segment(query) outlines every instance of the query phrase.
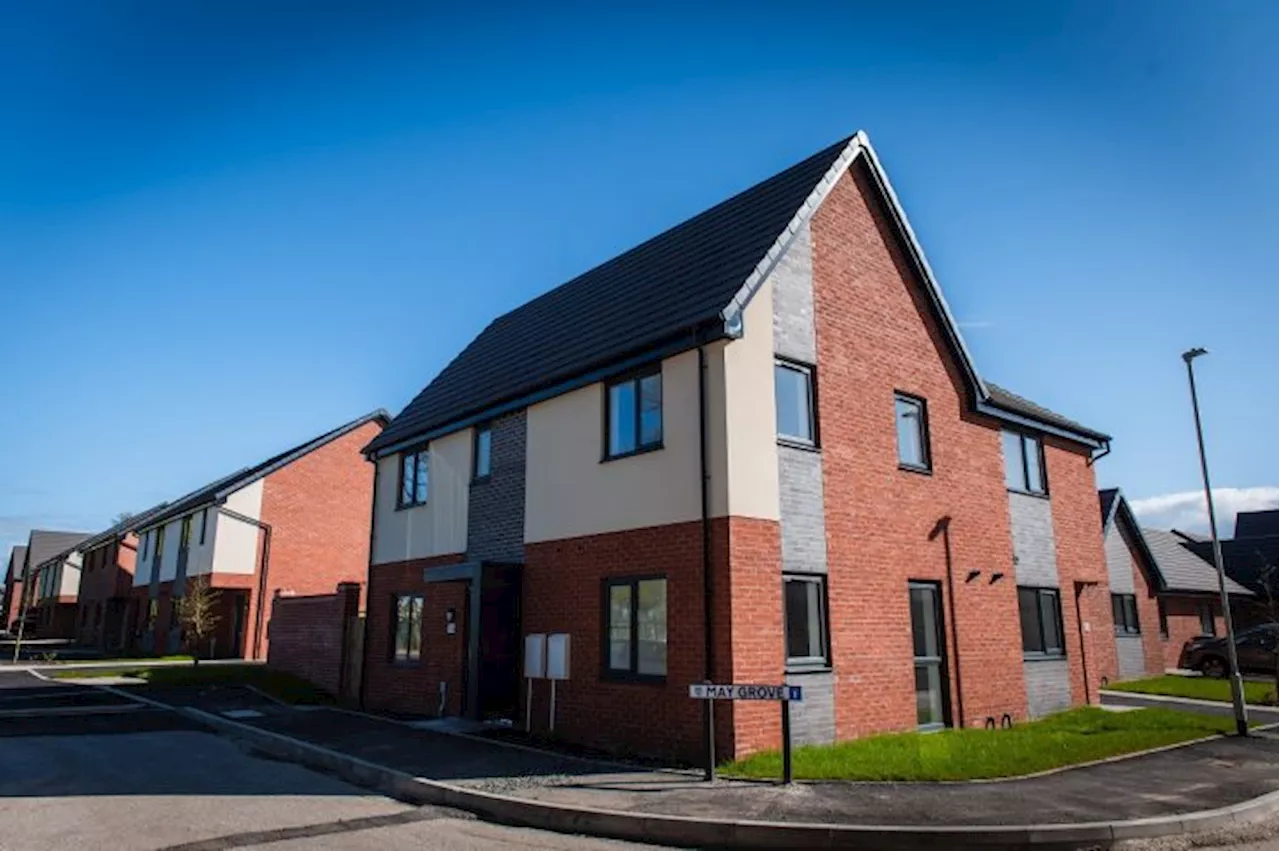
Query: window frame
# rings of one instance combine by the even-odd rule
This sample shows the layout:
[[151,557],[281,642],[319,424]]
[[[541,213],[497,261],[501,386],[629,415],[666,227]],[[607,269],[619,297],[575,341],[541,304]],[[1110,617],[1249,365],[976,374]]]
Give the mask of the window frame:
[[189,550],[192,536],[192,529],[194,514],[188,514],[181,519],[180,527],[179,548],[179,553]]
[[[492,474],[493,460],[493,429],[491,421],[475,426],[473,431],[472,482],[484,482],[489,480]],[[483,474],[479,473],[480,443],[482,434],[488,435],[488,461],[487,468]]]
[[[1214,610],[1212,602],[1206,601],[1201,601],[1197,607],[1197,613],[1200,623],[1201,635],[1205,635],[1211,637],[1217,637],[1216,626],[1216,619],[1214,615]],[[1209,627],[1207,632],[1205,628],[1206,616],[1208,621]]]
[[1167,640],[1169,636],[1168,614],[1164,599],[1157,598],[1157,610],[1159,635],[1161,639]]
[[[908,589],[909,625],[912,632],[912,653],[913,695],[915,691],[914,673],[922,666],[936,666],[939,677],[942,717],[942,721],[923,724],[918,723],[918,715],[916,730],[928,732],[952,727],[954,722],[950,700],[949,648],[947,644],[945,603],[943,596],[942,583],[935,580],[908,580]],[[929,591],[933,596],[934,612],[939,654],[935,657],[923,657],[915,655],[914,636],[915,624],[911,617],[910,609],[911,603],[910,592],[916,588]]]
[[[817,369],[815,365],[775,354],[774,361],[775,437],[778,444],[797,448],[814,450],[820,447],[818,404],[818,388]],[[777,425],[777,368],[789,370],[804,375],[807,379],[808,421],[811,437],[807,439],[798,436],[782,434]]]
[[[631,457],[663,449],[665,438],[665,389],[663,385],[662,361],[657,361],[636,368],[604,381],[603,385],[602,463]],[[610,427],[612,416],[612,392],[614,388],[629,384],[634,385],[634,427],[635,445],[632,449],[616,453],[611,453]],[[658,377],[659,405],[658,438],[646,444],[642,438],[642,418],[643,410],[641,384],[643,380],[654,376]]]
[[[397,455],[398,470],[396,504],[396,511],[406,510],[423,506],[429,502],[430,496],[430,454],[429,443],[405,450]],[[414,457],[413,497],[409,500],[405,501],[405,462],[408,457]],[[417,497],[418,487],[418,473],[419,469],[418,460],[422,456],[426,456],[426,495],[420,501]]]
[[[1136,595],[1131,593],[1113,593],[1111,595],[1112,612],[1114,629],[1117,636],[1141,636],[1141,627]],[[1130,615],[1132,615],[1132,623],[1130,623]],[[1119,621],[1115,618],[1119,615]]]
[[[1002,455],[1004,450],[1003,435],[1008,434],[1016,436],[1019,440],[1022,487],[1013,487],[1006,482],[1006,486],[1009,491],[1044,498],[1048,498],[1050,494],[1042,436],[1019,430],[1006,428],[1002,430]],[[1036,446],[1041,483],[1041,490],[1031,490],[1029,479],[1029,469],[1027,451],[1028,441]],[[1007,469],[1008,460],[1007,455],[1005,459]]]
[[[391,613],[388,652],[388,659],[391,664],[397,666],[416,666],[422,664],[422,651],[424,642],[423,627],[423,615],[425,611],[425,596],[419,592],[407,592],[403,593],[393,592],[390,596]],[[399,613],[401,599],[408,599],[410,603],[410,630],[407,635],[410,640],[404,648],[405,656],[401,656],[398,638],[400,618]],[[418,633],[418,647],[416,656],[410,655],[414,625],[414,601],[416,601],[416,626]]]
[[[782,574],[783,586],[783,635],[785,671],[798,673],[830,670],[832,657],[830,632],[828,575],[819,573],[786,572]],[[792,657],[787,647],[788,631],[787,621],[788,617],[786,587],[789,582],[812,584],[818,587],[818,606],[820,655],[814,656]]]
[[[1018,585],[1017,589],[1018,593],[1018,607],[1020,634],[1024,659],[1038,660],[1045,659],[1065,659],[1067,655],[1065,633],[1066,629],[1062,611],[1061,598],[1061,589],[1044,586],[1028,586]],[[1023,591],[1036,593],[1036,615],[1041,649],[1028,649],[1025,645],[1025,637],[1022,633],[1022,612],[1021,599]],[[1054,597],[1057,613],[1057,639],[1060,649],[1054,650],[1048,649],[1044,619],[1042,598],[1047,595]]]
[[[666,585],[665,599],[668,617],[670,613],[670,582],[667,574],[648,574],[644,575],[606,577],[601,580],[601,636],[600,677],[603,680],[659,684],[665,684],[670,670],[670,656],[666,663],[667,672],[660,674],[640,673],[638,669],[639,657],[639,583],[662,580]],[[613,668],[610,663],[610,590],[615,587],[627,587],[630,591],[630,609],[629,664],[627,669]],[[668,623],[667,646],[670,651],[670,631]]]
[[[929,474],[933,471],[927,400],[922,396],[898,390],[894,390],[894,415],[896,454],[899,470]],[[898,405],[899,401],[918,406],[919,414],[919,438],[924,464],[917,464],[903,460],[901,443],[898,439]]]
[[165,529],[167,524],[162,524],[156,528],[152,548],[152,556],[153,560],[158,561],[162,560],[165,540]]

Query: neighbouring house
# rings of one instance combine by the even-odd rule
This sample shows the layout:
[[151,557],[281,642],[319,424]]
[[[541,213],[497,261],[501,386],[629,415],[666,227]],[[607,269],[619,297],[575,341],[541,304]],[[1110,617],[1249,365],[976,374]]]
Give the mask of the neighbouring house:
[[130,605],[133,589],[133,578],[137,561],[138,539],[131,529],[157,514],[168,505],[163,503],[146,511],[124,518],[114,525],[82,542],[79,547],[83,555],[78,598],[76,637],[81,644],[94,647],[108,653],[118,653],[128,648],[130,643]]
[[27,549],[26,545],[16,545],[11,550],[5,574],[5,583],[3,592],[0,596],[0,630],[9,629],[15,625],[21,603],[21,598],[23,583],[22,579],[25,563]]
[[[1255,596],[1252,604],[1241,608],[1248,622],[1277,621],[1277,566],[1280,562],[1280,510],[1273,509],[1250,512],[1239,512],[1236,517],[1233,539],[1220,541],[1226,574],[1253,592]],[[1196,541],[1191,546],[1201,557],[1213,564],[1212,542]]]
[[37,638],[74,638],[82,553],[77,547],[89,537],[89,533],[43,530],[32,530],[29,535],[23,577],[29,626],[33,627]]
[[217,626],[207,646],[199,648],[202,655],[264,659],[267,651],[271,613],[270,599],[277,594],[331,593],[338,582],[362,582],[367,571],[373,476],[360,449],[376,437],[389,419],[380,409],[173,501],[127,528],[138,540],[129,619],[132,648],[154,654],[172,653],[184,648],[175,605],[193,577],[205,577],[217,594]]
[[[1197,555],[1195,548],[1181,533],[1141,528],[1121,490],[1116,488],[1099,491],[1112,602],[1112,620],[1116,638],[1119,679],[1129,679],[1158,674],[1177,667],[1180,651],[1188,639],[1203,635],[1217,635],[1223,631],[1219,589],[1214,566]],[[1234,603],[1253,597],[1249,590],[1228,578],[1228,592]]]
[[[980,376],[866,135],[856,134],[493,321],[366,448],[377,467],[362,698],[368,707],[409,713],[504,717],[546,732],[552,711],[549,683],[520,679],[524,635],[568,634],[570,670],[553,700],[555,736],[591,747],[693,760],[703,754],[704,704],[688,697],[694,682],[787,683],[804,687],[791,713],[797,741],[826,742],[890,730],[1000,724],[1095,699],[1100,682],[1116,676],[1108,580],[1092,461],[1109,449],[1109,437],[988,383]],[[720,703],[714,712],[718,751],[725,759],[780,744],[780,714],[776,704]]]

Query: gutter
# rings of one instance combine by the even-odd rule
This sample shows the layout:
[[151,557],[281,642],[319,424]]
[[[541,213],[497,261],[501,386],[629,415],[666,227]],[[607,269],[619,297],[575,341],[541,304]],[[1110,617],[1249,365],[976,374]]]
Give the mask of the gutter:
[[[707,682],[714,682],[715,656],[713,621],[714,611],[714,589],[712,569],[709,479],[707,444],[708,435],[707,410],[706,354],[704,344],[698,344],[699,442],[702,566],[703,590],[703,646],[704,660],[703,679]],[[712,702],[703,700],[703,727],[707,754],[714,753]],[[714,777],[714,765],[709,763],[707,767],[708,779]]]
[[272,532],[272,525],[227,508],[222,505],[216,505],[217,512],[239,521],[254,525],[264,533],[260,568],[258,572],[257,595],[254,618],[254,639],[251,659],[256,660],[260,658],[265,597],[269,568],[270,548]]

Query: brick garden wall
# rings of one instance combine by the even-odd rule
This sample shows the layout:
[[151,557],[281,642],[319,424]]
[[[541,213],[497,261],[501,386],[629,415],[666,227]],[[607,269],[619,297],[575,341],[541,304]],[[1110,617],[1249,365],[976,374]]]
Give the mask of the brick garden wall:
[[340,583],[333,594],[301,596],[277,596],[272,600],[267,663],[270,667],[289,672],[319,686],[335,696],[343,693],[344,654],[347,643],[347,631],[352,619],[358,616],[362,587],[357,583]]

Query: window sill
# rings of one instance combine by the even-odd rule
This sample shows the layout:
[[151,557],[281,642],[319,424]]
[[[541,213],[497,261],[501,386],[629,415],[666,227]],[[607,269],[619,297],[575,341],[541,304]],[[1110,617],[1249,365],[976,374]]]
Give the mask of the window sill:
[[1018,488],[1007,487],[1008,492],[1032,497],[1040,499],[1048,500],[1049,496],[1048,492],[1035,492]]
[[1035,662],[1064,661],[1068,658],[1065,652],[1059,653],[1050,653],[1024,652],[1023,657],[1024,662]]
[[901,471],[931,477],[933,472],[931,467],[909,464],[900,462],[897,467]]
[[429,502],[420,502],[422,503],[402,504],[397,504],[395,511],[399,512],[402,511],[406,511],[427,506]]
[[1133,632],[1117,630],[1115,632],[1116,637],[1133,638],[1141,638],[1141,632]]
[[624,453],[609,455],[607,454],[601,458],[600,463],[606,463],[614,461],[621,460],[661,450],[665,448],[663,442],[644,447]]
[[823,662],[815,662],[811,663],[803,662],[797,662],[795,663],[788,663],[785,667],[785,674],[790,675],[829,674],[834,670],[829,663]]
[[492,477],[492,473],[481,476],[473,477],[470,483],[472,485],[482,485],[490,482]]
[[778,445],[799,450],[817,453],[821,453],[821,447],[815,443],[795,438],[791,438],[783,436],[778,436],[776,441]]

